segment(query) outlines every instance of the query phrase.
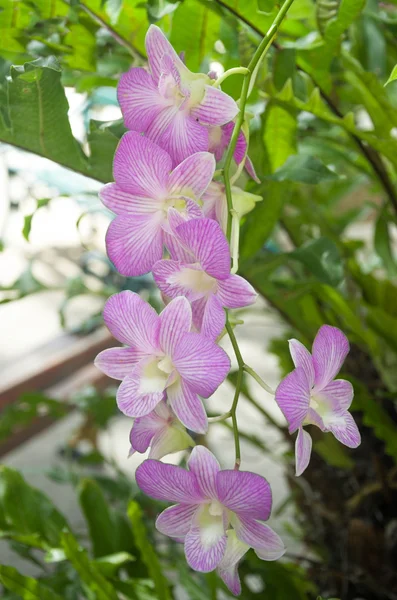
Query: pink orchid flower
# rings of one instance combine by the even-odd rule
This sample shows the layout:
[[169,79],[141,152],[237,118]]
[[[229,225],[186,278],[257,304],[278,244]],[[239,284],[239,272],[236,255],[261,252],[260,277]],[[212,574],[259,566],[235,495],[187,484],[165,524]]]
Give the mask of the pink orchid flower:
[[295,448],[296,460],[296,475],[301,475],[309,464],[312,446],[311,435],[303,429],[304,425],[310,424],[317,425],[323,432],[331,432],[342,444],[355,449],[361,442],[360,434],[354,419],[348,411],[352,401],[354,393],[351,383],[342,379],[335,379],[349,351],[349,343],[342,331],[335,327],[324,325],[319,330],[314,341],[311,354],[302,343],[294,339],[289,341],[291,355],[296,368],[282,380],[276,391],[275,399],[288,422],[290,434],[298,430]]
[[122,138],[116,150],[113,168],[115,183],[106,184],[99,194],[104,205],[118,215],[110,224],[106,237],[107,254],[121,275],[136,276],[149,272],[156,261],[161,259],[167,234],[168,211],[172,207],[180,213],[185,219],[202,216],[202,211],[197,202],[210,184],[214,173],[215,163],[213,155],[207,152],[200,152],[188,157],[172,171],[171,157],[154,143],[135,132],[128,132]]
[[130,440],[131,448],[129,454],[130,457],[136,452],[145,453],[150,446],[149,458],[154,459],[160,459],[166,455],[186,449],[195,445],[194,441],[172,411],[165,401],[160,401],[152,412],[145,416],[137,418],[135,420],[130,433]]
[[264,560],[276,560],[284,554],[285,550],[282,540],[270,527],[263,523],[270,517],[272,501],[271,489],[267,481],[259,475],[249,472],[234,470],[222,470],[215,456],[203,446],[195,446],[188,461],[188,470],[172,465],[153,460],[146,460],[136,470],[136,482],[144,493],[158,500],[176,503],[161,513],[157,519],[156,526],[160,532],[170,537],[184,542],[184,549],[188,564],[195,570],[202,572],[210,572],[218,567],[220,574],[233,593],[238,594],[240,590],[237,568],[237,563],[249,547],[253,547],[257,555]]
[[209,136],[208,127],[222,125],[232,120],[238,112],[238,106],[232,98],[214,86],[214,80],[207,75],[192,73],[185,65],[162,32],[157,26],[151,25],[145,39],[149,70],[141,68],[132,68],[121,77],[118,87],[118,99],[123,115],[125,124],[128,129],[140,132],[169,152],[175,166],[192,154],[199,151],[207,151],[209,147]]
[[195,328],[208,337],[215,339],[223,329],[226,317],[224,308],[238,308],[247,306],[255,302],[257,295],[252,286],[243,278],[230,272],[230,252],[228,243],[218,223],[211,219],[192,219],[175,227],[173,219],[178,216],[173,212],[170,224],[177,242],[171,249],[172,260],[161,260],[154,265],[153,274],[158,287],[167,297],[174,298],[183,295],[192,303],[193,321]]
[[163,400],[166,391],[169,404],[178,418],[187,428],[203,434],[208,428],[207,416],[200,396],[206,398],[212,395],[225,378],[230,368],[230,361],[226,353],[212,341],[200,334],[191,332],[192,316],[190,304],[186,298],[180,297],[175,299],[158,315],[154,309],[137,294],[130,291],[124,291],[110,297],[104,308],[104,321],[115,338],[129,347],[123,348],[113,348],[102,351],[96,358],[95,363],[102,371],[111,377],[122,380],[116,396],[119,409],[126,415],[132,417],[145,417]]
[[[209,151],[214,153],[215,157],[218,162],[221,161],[230,142],[235,124],[234,122],[230,122],[224,125],[211,127],[209,133]],[[240,131],[237,141],[233,156],[236,163],[238,166],[245,159],[244,167],[252,179],[258,183],[260,182],[252,162],[247,154],[247,142],[246,137],[243,131]]]

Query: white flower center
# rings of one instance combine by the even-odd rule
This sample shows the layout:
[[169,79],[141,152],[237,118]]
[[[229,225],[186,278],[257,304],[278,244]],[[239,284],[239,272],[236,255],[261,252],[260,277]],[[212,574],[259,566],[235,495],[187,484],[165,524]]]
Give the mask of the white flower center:
[[204,271],[200,267],[196,262],[198,269],[186,267],[174,275],[170,279],[170,283],[176,283],[204,297],[216,292],[217,288],[217,280],[209,275]]
[[215,500],[209,504],[209,506],[208,510],[210,515],[215,516],[221,516],[223,512],[224,509],[221,503]]
[[[198,525],[200,529],[200,535],[201,541],[204,547],[209,548],[216,544],[220,538],[225,534],[225,526],[223,520],[223,508],[218,501],[214,501],[209,504],[203,505],[199,510],[198,521]],[[211,513],[214,509],[216,514]]]
[[162,357],[155,357],[143,367],[143,369],[140,380],[139,392],[142,394],[154,393],[163,391],[165,389],[169,375],[173,372],[174,368],[171,359],[167,355]]

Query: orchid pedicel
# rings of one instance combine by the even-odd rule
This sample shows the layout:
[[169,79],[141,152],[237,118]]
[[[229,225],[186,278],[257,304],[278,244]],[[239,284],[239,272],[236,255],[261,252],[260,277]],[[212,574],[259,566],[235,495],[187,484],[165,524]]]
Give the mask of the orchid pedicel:
[[[325,432],[331,432],[342,443],[353,448],[360,444],[360,435],[349,410],[354,390],[348,381],[336,378],[349,350],[348,340],[338,328],[325,325],[318,331],[311,353],[297,340],[290,340],[290,350],[295,369],[280,382],[275,393],[244,360],[227,311],[255,303],[256,293],[250,283],[237,274],[239,220],[263,198],[239,189],[234,183],[244,166],[253,179],[259,181],[247,154],[249,141],[245,107],[258,67],[293,0],[286,0],[247,68],[230,69],[218,82],[212,74],[191,73],[158,27],[151,25],[146,36],[148,68],[132,68],[119,79],[118,96],[127,131],[118,145],[113,164],[114,182],[105,186],[99,194],[103,202],[115,215],[106,235],[107,253],[121,275],[136,276],[151,272],[167,306],[159,314],[135,292],[124,291],[109,298],[104,309],[104,322],[121,346],[105,350],[96,357],[96,366],[109,376],[121,381],[117,394],[118,408],[133,420],[130,436],[130,454],[150,450],[149,457],[137,468],[136,479],[141,490],[149,496],[173,504],[158,516],[155,527],[162,533],[184,544],[186,559],[192,569],[203,572],[216,570],[234,596],[242,593],[237,566],[250,547],[261,560],[278,560],[286,550],[278,534],[265,524],[271,513],[272,497],[269,483],[262,476],[240,469],[241,457],[237,410],[244,372],[253,377],[267,393],[273,395],[287,421],[290,433],[296,432],[296,474],[300,476],[309,464],[312,441],[305,425],[315,425]],[[201,444],[196,446],[192,432],[204,434],[212,421],[231,419],[235,444],[234,469],[222,469],[215,456]],[[231,361],[218,342],[224,332],[229,335],[238,363],[236,388],[229,412],[208,420],[205,402],[227,378]],[[219,88],[224,79],[237,73],[244,76],[241,97],[237,103]],[[186,469],[159,461],[167,454],[193,447]],[[231,174],[233,159],[237,169]]]

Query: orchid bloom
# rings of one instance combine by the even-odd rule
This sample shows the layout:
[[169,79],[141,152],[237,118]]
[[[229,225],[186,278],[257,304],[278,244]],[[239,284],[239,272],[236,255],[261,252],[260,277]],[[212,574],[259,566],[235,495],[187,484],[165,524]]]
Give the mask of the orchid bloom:
[[[224,125],[211,127],[209,133],[209,151],[213,152],[217,161],[221,161],[230,142],[235,124],[233,121],[232,121]],[[255,169],[250,159],[247,154],[247,142],[246,137],[243,131],[240,131],[238,136],[236,145],[233,156],[236,163],[238,166],[245,159],[244,167],[252,179],[258,183],[261,183],[255,171]]]
[[250,305],[255,302],[257,295],[252,286],[243,278],[230,272],[230,252],[228,243],[218,223],[210,219],[192,219],[175,227],[172,219],[179,216],[173,212],[170,224],[177,242],[171,250],[172,260],[161,260],[154,265],[153,274],[159,289],[168,297],[184,296],[192,303],[193,321],[195,328],[208,337],[215,339],[223,329],[226,317],[224,308],[238,308]]
[[199,433],[204,433],[208,426],[207,416],[200,396],[208,398],[224,380],[230,368],[230,361],[226,353],[212,341],[200,334],[191,332],[192,320],[192,312],[188,300],[182,297],[176,298],[158,315],[154,309],[137,294],[130,291],[124,291],[110,297],[104,307],[104,319],[108,328],[116,339],[129,346],[125,348],[113,348],[102,351],[97,357],[95,363],[106,374],[122,381],[116,396],[119,409],[126,415],[132,417],[145,417],[163,400],[165,390],[171,408],[181,422],[188,428]]
[[161,513],[157,518],[156,527],[162,533],[170,537],[184,542],[184,548],[188,564],[196,571],[209,572],[217,568],[227,586],[236,595],[240,593],[240,585],[237,569],[238,562],[249,548],[253,547],[258,557],[264,560],[276,560],[284,554],[285,550],[282,540],[270,527],[263,523],[270,517],[272,501],[271,489],[268,483],[262,476],[249,472],[234,470],[222,470],[215,456],[203,446],[195,446],[188,461],[188,470],[154,460],[146,460],[136,470],[136,482],[144,493],[158,500],[176,503]]
[[349,351],[349,343],[342,331],[335,327],[324,325],[319,330],[314,341],[311,354],[303,344],[293,338],[289,342],[291,356],[296,368],[282,380],[276,391],[275,399],[287,420],[290,434],[298,430],[295,448],[296,460],[296,475],[301,475],[308,465],[310,460],[312,442],[310,434],[303,429],[304,425],[310,424],[317,425],[323,432],[331,432],[342,444],[355,449],[361,442],[360,434],[354,419],[348,411],[352,401],[354,393],[351,383],[342,379],[335,379]]
[[131,448],[128,456],[132,456],[135,452],[144,453],[150,446],[149,458],[154,459],[159,459],[169,454],[194,446],[195,442],[187,432],[165,401],[160,401],[151,413],[145,416],[137,418],[135,420],[130,433],[130,440]]
[[232,98],[213,85],[215,80],[204,74],[190,72],[158,26],[150,25],[145,41],[149,70],[141,68],[132,68],[121,77],[118,87],[118,99],[127,128],[142,133],[168,151],[175,166],[192,154],[199,151],[207,151],[209,147],[209,126],[220,126],[230,121],[238,114],[238,106]]
[[100,192],[100,197],[105,206],[118,215],[110,224],[106,237],[107,254],[119,272],[126,276],[137,276],[149,272],[156,261],[161,259],[167,234],[168,211],[173,206],[185,219],[202,216],[202,211],[197,202],[207,188],[214,174],[215,162],[213,155],[207,152],[200,152],[188,157],[172,171],[171,157],[154,143],[135,132],[128,132],[122,138],[116,150],[113,169],[115,182],[105,185]]
[[[227,226],[228,210],[227,201],[224,184],[214,181],[212,181],[201,198],[203,205],[203,210],[204,216],[216,220],[220,225],[225,234]],[[236,186],[231,186],[232,196],[233,208],[237,215],[239,220],[254,209],[256,203],[263,200],[261,196],[247,192]]]

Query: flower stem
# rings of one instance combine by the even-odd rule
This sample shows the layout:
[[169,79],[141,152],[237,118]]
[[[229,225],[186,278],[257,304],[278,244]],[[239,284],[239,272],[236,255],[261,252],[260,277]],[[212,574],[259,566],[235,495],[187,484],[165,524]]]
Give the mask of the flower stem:
[[248,373],[261,387],[271,395],[275,395],[275,391],[269,386],[266,383],[256,372],[255,370],[248,366],[249,365],[244,364],[244,371]]
[[219,87],[229,76],[239,74],[245,75],[248,74],[248,69],[245,67],[236,67],[227,70],[215,81],[214,86],[215,87]]
[[226,155],[224,167],[224,179],[228,210],[227,229],[227,237],[229,241],[231,237],[232,221],[232,212],[233,206],[230,177],[230,169],[233,156],[239,134],[245,118],[245,109],[251,80],[255,73],[255,69],[260,61],[263,57],[270,46],[270,42],[274,37],[294,0],[285,0],[273,23],[260,43],[251,60],[247,68],[247,71],[244,76],[240,100],[240,111],[237,117],[236,121]]
[[221,422],[226,420],[231,417],[231,412],[229,411],[225,413],[224,414],[208,418],[208,422],[211,423]]

